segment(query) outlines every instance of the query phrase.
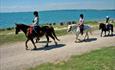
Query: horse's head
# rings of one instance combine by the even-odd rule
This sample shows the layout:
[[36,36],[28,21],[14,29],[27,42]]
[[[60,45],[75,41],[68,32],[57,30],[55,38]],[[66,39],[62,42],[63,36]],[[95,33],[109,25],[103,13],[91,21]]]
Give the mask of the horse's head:
[[72,27],[71,25],[68,25],[67,32],[70,32]]
[[105,24],[104,23],[100,23],[99,26],[99,30],[105,28]]
[[20,25],[18,24],[14,24],[16,25],[15,30],[16,28],[15,34],[19,34],[17,33],[20,32]]
[[75,30],[76,30],[77,27],[76,24],[71,24],[73,25],[68,25],[67,32],[69,32]]

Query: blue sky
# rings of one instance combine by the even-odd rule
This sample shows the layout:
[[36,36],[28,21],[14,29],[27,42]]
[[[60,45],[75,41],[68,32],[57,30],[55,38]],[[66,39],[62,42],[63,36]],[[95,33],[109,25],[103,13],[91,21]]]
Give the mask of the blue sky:
[[68,9],[115,9],[115,0],[0,0],[0,12],[17,12],[32,11],[37,10],[41,11],[46,10],[53,10]]

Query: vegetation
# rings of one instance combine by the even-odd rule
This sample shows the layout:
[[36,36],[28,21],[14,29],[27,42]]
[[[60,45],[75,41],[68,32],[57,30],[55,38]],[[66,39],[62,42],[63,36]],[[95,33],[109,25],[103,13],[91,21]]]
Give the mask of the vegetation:
[[68,61],[62,61],[56,64],[55,62],[55,64],[51,63],[42,64],[38,66],[34,67],[36,68],[31,68],[27,70],[115,70],[115,54],[114,56],[115,52],[115,46],[111,47],[98,50],[88,53],[81,55],[71,57]]

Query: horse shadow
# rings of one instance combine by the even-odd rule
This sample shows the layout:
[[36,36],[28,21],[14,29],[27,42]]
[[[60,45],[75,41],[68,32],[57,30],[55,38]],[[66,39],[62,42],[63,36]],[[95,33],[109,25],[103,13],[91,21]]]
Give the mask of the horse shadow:
[[59,44],[55,45],[50,45],[46,47],[36,48],[38,49],[32,49],[32,51],[36,51],[43,50],[45,51],[57,48],[60,48],[65,46],[65,44]]
[[96,38],[90,38],[88,39],[79,41],[82,42],[89,42],[96,41],[98,39]]
[[114,37],[115,35],[115,34],[111,35],[107,35],[103,37]]
[[[37,43],[47,43],[47,41],[40,41]],[[50,44],[52,41],[49,41]]]

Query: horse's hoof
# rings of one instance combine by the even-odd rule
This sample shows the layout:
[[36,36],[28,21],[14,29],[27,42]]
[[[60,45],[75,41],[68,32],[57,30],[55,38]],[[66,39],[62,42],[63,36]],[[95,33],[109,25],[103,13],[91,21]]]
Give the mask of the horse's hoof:
[[75,43],[80,43],[80,41],[75,41]]
[[27,47],[26,50],[29,50]]
[[32,49],[35,50],[37,50],[37,48]]
[[48,45],[45,45],[45,47],[48,47]]
[[57,46],[58,45],[56,41],[55,45]]
[[81,41],[86,41],[86,39],[85,39]]
[[40,43],[38,41],[34,43]]

